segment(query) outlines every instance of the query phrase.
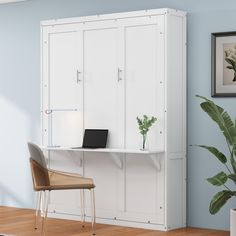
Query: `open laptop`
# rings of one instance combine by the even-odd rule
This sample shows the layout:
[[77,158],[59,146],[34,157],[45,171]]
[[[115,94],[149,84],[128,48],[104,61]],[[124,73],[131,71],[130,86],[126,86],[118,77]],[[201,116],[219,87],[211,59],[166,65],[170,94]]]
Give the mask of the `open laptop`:
[[108,134],[108,130],[106,129],[85,129],[83,140],[83,142],[82,147],[73,147],[74,149],[79,148],[106,148]]

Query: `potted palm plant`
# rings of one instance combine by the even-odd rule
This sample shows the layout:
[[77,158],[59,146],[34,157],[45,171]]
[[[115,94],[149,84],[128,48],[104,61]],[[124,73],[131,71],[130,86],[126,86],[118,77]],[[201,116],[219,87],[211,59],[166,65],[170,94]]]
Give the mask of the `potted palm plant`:
[[[208,115],[218,126],[220,130],[224,136],[228,150],[228,154],[225,154],[213,146],[199,145],[198,146],[205,149],[211,153],[224,167],[222,171],[218,173],[214,176],[206,179],[211,185],[223,187],[224,189],[215,194],[212,199],[210,203],[209,210],[211,214],[216,214],[225,204],[229,199],[236,196],[236,189],[232,189],[227,185],[227,181],[231,181],[236,185],[236,120],[232,120],[228,113],[221,107],[217,105],[212,101],[206,98],[201,96],[196,96],[204,101],[200,105],[201,107]],[[230,232],[231,236],[236,236],[236,210],[232,208],[231,213],[231,217]]]

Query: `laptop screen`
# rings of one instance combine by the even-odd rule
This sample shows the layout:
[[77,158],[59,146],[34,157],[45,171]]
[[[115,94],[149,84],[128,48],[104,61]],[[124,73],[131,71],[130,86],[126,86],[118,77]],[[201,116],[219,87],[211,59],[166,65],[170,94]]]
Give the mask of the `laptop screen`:
[[83,143],[82,147],[85,148],[106,148],[107,138],[108,134],[108,130],[106,129],[85,129],[84,137],[83,139]]

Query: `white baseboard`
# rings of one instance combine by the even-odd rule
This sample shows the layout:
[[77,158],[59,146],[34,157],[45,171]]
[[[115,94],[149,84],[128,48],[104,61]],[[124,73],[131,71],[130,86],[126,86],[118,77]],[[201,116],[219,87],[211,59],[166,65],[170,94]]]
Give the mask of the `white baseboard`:
[[[96,217],[96,223],[113,225],[120,226],[130,227],[147,229],[154,230],[166,231],[166,228],[163,226],[165,225],[158,224],[146,223],[130,221],[124,220],[112,219]],[[48,215],[48,217],[61,219],[74,220],[80,221],[81,220],[81,216],[79,215],[68,214],[60,213],[55,213],[49,212]],[[86,215],[86,222],[90,222],[90,217],[87,217]]]

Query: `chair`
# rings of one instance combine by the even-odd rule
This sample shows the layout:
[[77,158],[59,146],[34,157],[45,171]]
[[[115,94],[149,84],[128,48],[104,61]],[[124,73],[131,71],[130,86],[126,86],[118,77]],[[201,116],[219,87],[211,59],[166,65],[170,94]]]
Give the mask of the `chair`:
[[[35,222],[35,230],[38,226],[38,217],[41,208],[43,210],[42,230],[42,234],[45,235],[46,222],[47,218],[48,210],[49,195],[51,191],[57,190],[80,189],[81,197],[81,217],[82,225],[84,228],[85,217],[84,194],[84,190],[86,189],[90,191],[91,201],[92,221],[92,231],[95,236],[95,195],[94,190],[95,186],[91,178],[86,178],[78,174],[74,174],[60,171],[54,170],[47,168],[47,167],[44,155],[41,149],[36,145],[32,143],[28,143],[28,147],[30,154],[30,163],[34,189],[38,194],[38,199],[36,207]],[[44,193],[44,198],[42,198],[42,193]]]

